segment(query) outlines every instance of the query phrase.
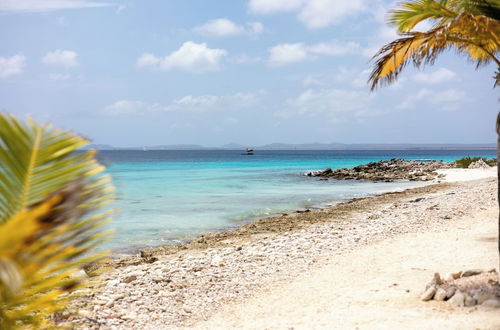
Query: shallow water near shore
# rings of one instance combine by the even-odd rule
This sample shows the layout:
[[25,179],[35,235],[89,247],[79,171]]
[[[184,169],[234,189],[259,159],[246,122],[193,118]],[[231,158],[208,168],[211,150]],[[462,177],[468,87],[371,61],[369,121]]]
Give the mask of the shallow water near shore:
[[452,161],[465,156],[496,157],[493,150],[419,150],[349,151],[345,150],[297,151],[258,151],[252,156],[242,156],[239,150],[165,151],[100,151],[99,158],[107,167],[117,188],[118,197],[115,205],[119,210],[112,225],[116,230],[114,238],[104,246],[118,253],[133,253],[143,247],[182,243],[204,233],[233,228],[247,222],[281,212],[289,212],[299,209],[325,206],[356,197],[361,197],[419,186],[423,183],[409,182],[377,183],[353,181],[321,181],[316,178],[304,177],[304,173],[310,170],[319,170],[329,167],[333,169],[354,166],[374,161],[396,158]]

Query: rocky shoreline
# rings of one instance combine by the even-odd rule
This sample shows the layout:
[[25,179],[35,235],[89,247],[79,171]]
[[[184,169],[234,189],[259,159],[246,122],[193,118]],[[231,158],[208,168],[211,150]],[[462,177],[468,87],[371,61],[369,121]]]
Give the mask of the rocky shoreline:
[[333,170],[329,168],[322,171],[312,171],[305,174],[307,176],[320,178],[326,180],[330,178],[338,180],[362,180],[390,182],[401,180],[418,181],[430,181],[443,177],[435,171],[441,169],[451,168],[455,167],[455,162],[431,161],[409,161],[402,159],[395,158],[387,161],[372,162],[365,165],[360,165],[353,168],[345,168]]
[[210,316],[225,304],[249,297],[257,290],[281,281],[288,281],[314,265],[322,264],[331,257],[358,247],[405,233],[439,229],[443,225],[457,217],[495,205],[495,179],[486,179],[473,183],[446,183],[354,200],[323,209],[262,219],[234,230],[222,233],[208,234],[180,247],[168,247],[152,250],[140,257],[129,258],[115,265],[114,269],[99,276],[94,292],[83,296],[75,306],[80,316],[69,321],[73,324],[83,321],[83,328],[102,329],[136,329],[149,328],[162,329],[189,326]]

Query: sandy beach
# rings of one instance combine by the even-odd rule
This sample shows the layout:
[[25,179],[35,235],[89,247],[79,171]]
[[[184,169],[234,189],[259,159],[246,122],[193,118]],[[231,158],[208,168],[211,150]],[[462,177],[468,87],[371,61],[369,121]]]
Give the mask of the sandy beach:
[[79,313],[88,328],[163,329],[194,327],[203,329],[226,328],[435,328],[500,328],[500,312],[480,307],[453,309],[444,302],[421,302],[419,296],[434,272],[445,273],[474,268],[492,269],[498,266],[496,241],[497,216],[495,168],[486,170],[449,170],[448,181],[419,188],[350,201],[327,208],[262,219],[232,231],[206,235],[182,247],[159,249],[146,256],[154,263],[146,263],[137,257],[117,264],[115,269],[102,275],[96,292],[79,300]]

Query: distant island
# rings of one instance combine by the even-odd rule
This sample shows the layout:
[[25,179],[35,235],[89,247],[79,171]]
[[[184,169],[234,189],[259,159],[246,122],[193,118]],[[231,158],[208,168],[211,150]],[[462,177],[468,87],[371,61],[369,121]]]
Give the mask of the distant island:
[[[380,143],[354,144],[332,143],[328,144],[320,143],[292,144],[282,143],[272,143],[260,146],[250,146],[257,150],[420,150],[447,150],[454,149],[458,150],[467,149],[492,150],[496,150],[496,143],[459,144],[386,144]],[[160,145],[156,146],[142,146],[118,147],[106,144],[90,144],[84,149],[111,150],[201,150],[245,150],[248,146],[235,143],[231,143],[216,147],[209,147],[200,145],[192,144]]]

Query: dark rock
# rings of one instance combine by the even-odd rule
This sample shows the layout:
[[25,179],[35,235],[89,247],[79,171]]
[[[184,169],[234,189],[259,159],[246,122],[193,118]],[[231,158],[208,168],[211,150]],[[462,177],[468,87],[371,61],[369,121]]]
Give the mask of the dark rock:
[[329,167],[323,171],[305,173],[308,176],[316,176],[324,178],[330,177],[339,180],[363,180],[392,182],[396,180],[425,181],[429,181],[438,177],[436,169],[454,167],[453,163],[439,162],[438,161],[424,162],[407,161],[402,159],[392,159],[389,161],[384,161],[374,162],[364,165],[357,166],[351,169],[347,168],[333,170]]

